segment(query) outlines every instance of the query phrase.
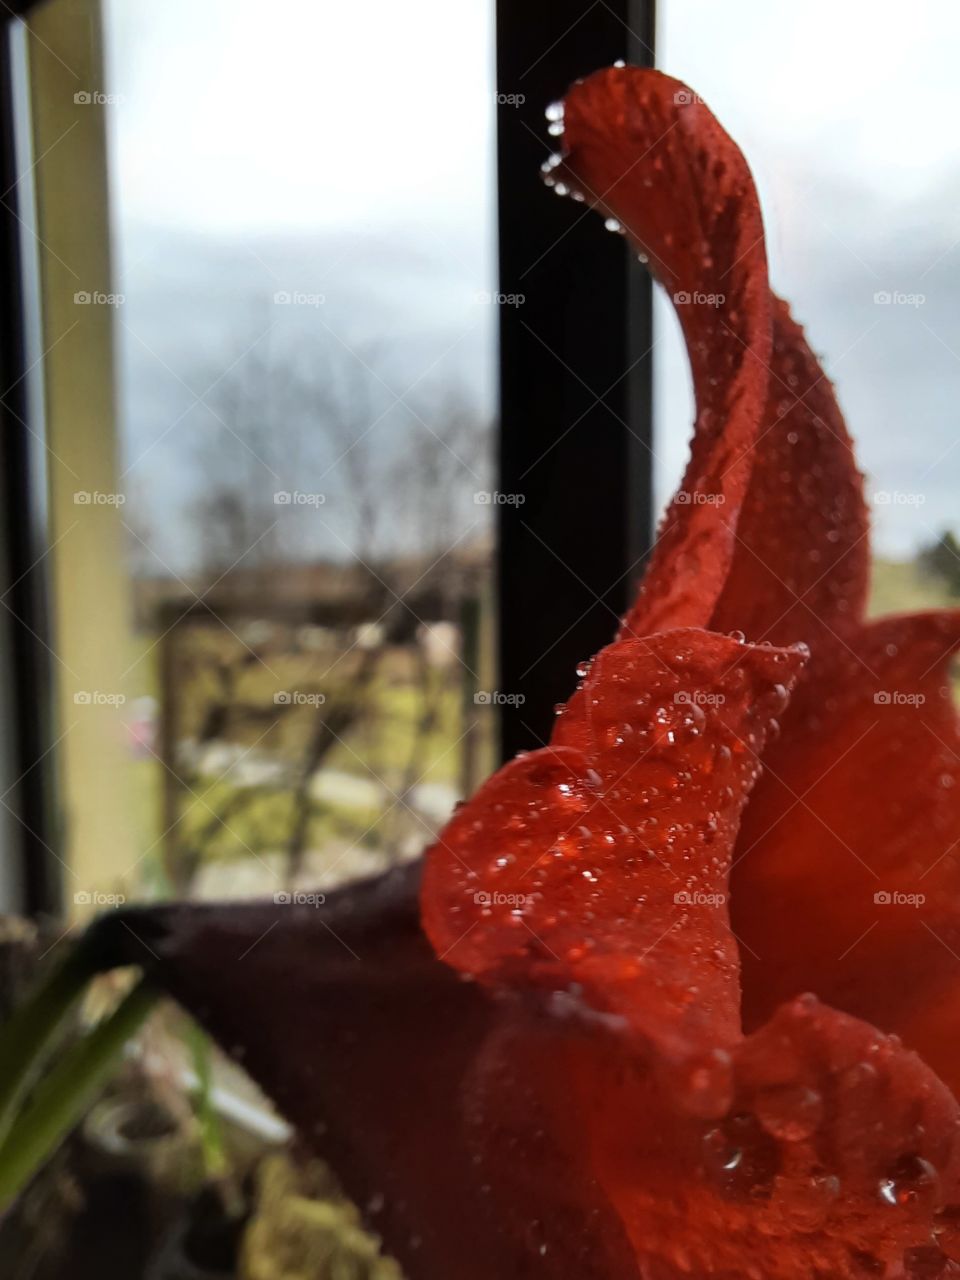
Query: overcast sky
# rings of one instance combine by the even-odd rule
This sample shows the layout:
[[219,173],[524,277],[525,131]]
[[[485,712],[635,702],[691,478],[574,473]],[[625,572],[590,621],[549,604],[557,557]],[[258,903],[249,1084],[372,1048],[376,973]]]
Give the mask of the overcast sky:
[[[463,332],[453,360],[479,396],[490,392],[493,319],[470,304],[493,270],[493,96],[492,5],[485,0],[337,3],[332,0],[165,0],[106,0],[110,88],[124,97],[110,120],[121,272],[134,299],[126,316],[173,367],[203,309],[172,321],[183,294],[163,298],[177,278],[176,243],[208,244],[211,264],[224,247],[243,245],[244,269],[260,271],[259,290],[313,285],[322,271],[303,246],[312,238],[338,248],[323,270],[366,299],[384,282],[384,322],[408,315],[426,362]],[[765,209],[774,284],[791,302],[836,381],[872,490],[919,492],[923,501],[875,507],[877,544],[884,553],[905,554],[955,520],[954,496],[960,469],[956,404],[960,396],[960,154],[958,146],[960,9],[952,0],[916,0],[908,14],[891,0],[727,0],[660,0],[660,65],[694,85],[745,149],[758,180]],[[682,466],[692,413],[675,323],[661,306],[662,341],[658,348],[658,489],[665,495]],[[150,445],[150,465],[173,476],[186,465],[175,430],[154,449],[142,432],[163,433],[168,407],[129,402],[128,427],[135,457]],[[876,306],[878,290],[925,295],[921,306]],[[144,385],[144,353],[127,334],[126,368]],[[388,257],[391,239],[407,262],[392,279]],[[202,320],[213,343],[222,311],[210,309]],[[409,265],[420,261],[428,285],[416,290]],[[178,266],[187,276],[196,270],[194,247]]]
[[[773,286],[789,300],[834,381],[868,479],[868,493],[901,492],[921,499],[873,506],[876,547],[890,554],[906,555],[945,525],[958,527],[956,496],[960,474],[960,158],[956,124],[960,111],[956,53],[960,46],[960,7],[950,0],[919,0],[908,9],[890,0],[807,0],[801,5],[780,0],[664,0],[660,7],[660,65],[697,88],[744,150],[761,190]],[[664,307],[658,383],[660,493],[671,488],[683,462],[681,438],[692,412],[675,325]],[[922,305],[874,305],[875,292],[923,294]]]

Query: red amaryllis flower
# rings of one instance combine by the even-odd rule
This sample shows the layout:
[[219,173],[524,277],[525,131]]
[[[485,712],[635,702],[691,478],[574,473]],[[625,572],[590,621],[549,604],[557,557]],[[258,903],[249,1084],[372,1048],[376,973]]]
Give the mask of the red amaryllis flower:
[[391,1249],[416,1280],[745,1278],[763,1280],[960,1274],[960,1065],[958,736],[947,676],[960,616],[938,613],[866,623],[867,520],[850,443],[830,387],[787,309],[769,290],[757,193],[743,157],[704,105],[680,83],[658,73],[617,67],[577,84],[566,100],[564,156],[548,173],[620,223],[677,305],[696,384],[697,417],[690,466],[667,514],[643,587],[615,642],[587,666],[546,747],[508,763],[457,813],[426,857],[423,873],[405,872],[334,895],[323,909],[174,907],[124,918],[126,954],[151,968],[261,1080],[311,1143],[330,1158]]

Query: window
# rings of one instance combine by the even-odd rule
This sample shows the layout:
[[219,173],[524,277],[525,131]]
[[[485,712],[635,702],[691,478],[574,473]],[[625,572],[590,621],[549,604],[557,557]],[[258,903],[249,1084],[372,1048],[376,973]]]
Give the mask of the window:
[[[13,30],[23,65],[18,113],[26,132],[11,170],[28,276],[24,297],[38,316],[31,415],[17,431],[48,507],[38,548],[19,547],[10,577],[44,589],[50,620],[18,603],[15,630],[52,697],[52,717],[38,730],[27,698],[16,768],[38,784],[28,865],[55,869],[78,917],[111,901],[177,892],[221,896],[282,892],[293,880],[337,882],[421,851],[459,797],[487,774],[497,754],[541,742],[578,659],[608,639],[649,543],[649,286],[620,243],[551,198],[537,172],[550,147],[543,107],[577,75],[622,56],[652,57],[652,6],[551,7],[549,13],[499,14],[480,0],[454,13],[430,0],[401,16],[389,5],[348,13],[288,0],[266,25],[252,3],[205,6],[54,0]],[[506,404],[497,448],[497,338]],[[502,202],[495,208],[494,141],[499,134]],[[52,904],[59,894],[50,875],[34,897]],[[540,583],[542,608],[529,609],[529,581]]]
[[[960,566],[951,538],[957,529],[954,496],[960,464],[952,404],[960,356],[960,336],[952,304],[958,257],[957,229],[947,216],[957,166],[951,122],[960,99],[949,65],[960,27],[956,8],[935,0],[905,23],[902,9],[886,2],[872,7],[831,5],[821,0],[794,10],[747,0],[720,7],[703,0],[670,0],[661,6],[660,65],[695,86],[744,149],[760,189],[774,289],[788,299],[832,378],[865,471],[876,555],[873,606],[877,613],[922,608],[954,599]],[[658,301],[657,492],[661,503],[672,490],[684,458],[691,410],[684,354],[670,308]]]

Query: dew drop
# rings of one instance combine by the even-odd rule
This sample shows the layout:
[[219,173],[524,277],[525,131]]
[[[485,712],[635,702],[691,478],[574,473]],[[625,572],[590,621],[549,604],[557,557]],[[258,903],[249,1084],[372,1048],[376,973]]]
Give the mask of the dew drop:
[[695,1059],[685,1067],[679,1084],[680,1094],[685,1108],[692,1114],[705,1119],[715,1119],[728,1112],[733,1096],[733,1075],[730,1055],[722,1050],[716,1049]]
[[909,1248],[904,1251],[903,1260],[904,1271],[908,1277],[913,1277],[917,1280],[934,1280],[944,1274],[949,1261],[946,1255],[936,1245],[926,1245]]
[[881,1179],[878,1185],[878,1193],[882,1202],[895,1207],[933,1210],[939,1198],[940,1182],[938,1174],[934,1166],[916,1154],[909,1154],[901,1157],[887,1175]]
[[886,1264],[872,1254],[862,1250],[852,1249],[850,1252],[852,1260],[863,1274],[874,1276],[886,1276]]
[[822,1098],[818,1092],[803,1085],[791,1083],[777,1086],[763,1091],[756,1099],[755,1106],[757,1116],[764,1129],[774,1137],[786,1142],[798,1142],[810,1137],[816,1130],[821,1122],[823,1111]]
[[789,1204],[791,1220],[797,1229],[811,1231],[819,1229],[823,1224],[832,1205],[838,1200],[840,1192],[840,1182],[836,1176],[818,1172],[797,1182],[791,1182],[784,1202]]
[[761,1196],[768,1194],[779,1168],[779,1149],[776,1143],[761,1127],[754,1116],[740,1113],[705,1134],[703,1141],[703,1165],[705,1173],[727,1194]]
[[949,1258],[955,1261],[960,1261],[960,1204],[951,1204],[946,1206],[935,1215],[934,1222],[934,1234],[940,1247]]

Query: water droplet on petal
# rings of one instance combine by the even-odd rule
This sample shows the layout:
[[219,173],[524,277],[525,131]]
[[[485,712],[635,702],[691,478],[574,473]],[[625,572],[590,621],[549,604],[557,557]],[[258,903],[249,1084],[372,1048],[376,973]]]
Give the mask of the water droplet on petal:
[[941,1209],[934,1217],[934,1234],[940,1247],[949,1258],[955,1261],[960,1261],[960,1204],[950,1204]]
[[780,1155],[778,1145],[761,1127],[753,1115],[742,1114],[730,1118],[721,1125],[705,1134],[703,1141],[703,1165],[705,1173],[727,1194],[759,1197],[769,1193],[779,1168]]
[[822,1099],[818,1092],[803,1085],[791,1083],[767,1089],[758,1095],[754,1105],[758,1119],[765,1130],[774,1137],[787,1142],[801,1141],[811,1136],[817,1129],[822,1119],[823,1109]]
[[686,1065],[679,1082],[679,1090],[683,1105],[692,1114],[705,1119],[714,1119],[723,1115],[729,1110],[733,1097],[733,1075],[730,1055],[723,1050],[715,1049]]
[[939,1198],[940,1180],[936,1168],[917,1154],[909,1154],[900,1158],[886,1176],[881,1179],[878,1185],[878,1195],[883,1202],[895,1207],[931,1210],[935,1207]]
[[784,1203],[789,1205],[790,1222],[800,1231],[813,1231],[822,1227],[832,1206],[838,1199],[840,1192],[840,1182],[836,1176],[818,1172],[799,1181],[791,1180],[784,1190]]
[[925,1245],[905,1249],[903,1257],[904,1274],[916,1280],[934,1280],[943,1275],[948,1264],[948,1258],[937,1246]]

